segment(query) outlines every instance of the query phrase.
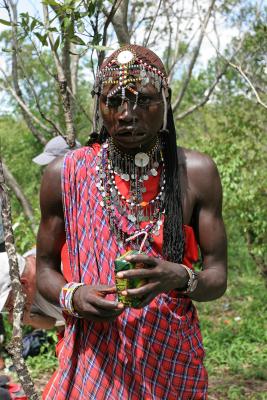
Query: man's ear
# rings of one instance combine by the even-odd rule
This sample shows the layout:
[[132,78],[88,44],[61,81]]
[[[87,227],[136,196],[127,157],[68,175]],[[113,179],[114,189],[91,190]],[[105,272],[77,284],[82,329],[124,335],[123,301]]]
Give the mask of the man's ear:
[[29,285],[29,281],[23,274],[20,278],[20,281],[23,287],[23,288],[27,289],[27,288]]

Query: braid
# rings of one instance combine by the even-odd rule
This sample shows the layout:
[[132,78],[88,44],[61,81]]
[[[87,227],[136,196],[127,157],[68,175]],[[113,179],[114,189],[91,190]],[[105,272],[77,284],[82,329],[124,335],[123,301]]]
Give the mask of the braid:
[[[180,181],[178,159],[176,140],[176,132],[171,108],[169,108],[167,118],[167,127],[168,133],[162,134],[163,156],[166,169],[166,183],[165,206],[165,217],[163,229],[163,254],[165,258],[171,261],[181,263],[183,259],[184,249],[183,215],[182,207]],[[106,127],[102,126],[100,133],[92,132],[86,145],[91,146],[95,143],[103,144],[109,136]]]
[[99,133],[95,132],[92,132],[89,137],[87,143],[86,141],[86,146],[91,146],[96,143],[101,144],[105,142],[109,136],[109,135],[105,127],[103,125]]
[[171,108],[169,107],[167,119],[167,128],[170,133],[166,133],[162,136],[163,148],[163,156],[166,168],[166,183],[165,206],[165,217],[163,229],[163,254],[165,258],[171,261],[181,263],[183,259],[184,249],[183,215],[182,206],[180,181],[178,159],[176,140],[176,132]]

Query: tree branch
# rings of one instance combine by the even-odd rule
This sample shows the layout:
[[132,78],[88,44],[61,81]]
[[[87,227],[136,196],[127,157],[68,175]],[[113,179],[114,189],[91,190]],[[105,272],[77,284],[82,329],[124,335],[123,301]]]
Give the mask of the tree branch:
[[[53,34],[49,31],[49,27],[48,6],[43,3],[43,9],[44,21],[47,34],[48,32],[48,37],[51,50],[55,63],[57,71],[57,81],[59,88],[61,98],[63,107],[64,117],[66,127],[67,139],[68,144],[71,148],[75,146],[75,128],[73,118],[72,102],[70,94],[68,90],[68,77],[66,76],[66,72],[68,69],[68,65],[62,65],[57,52],[54,46]],[[68,58],[63,58],[63,62],[68,62]],[[64,33],[62,33],[63,37],[64,39]],[[67,45],[65,42],[64,46]],[[66,46],[65,51],[66,53]]]
[[[55,137],[55,132],[60,135],[63,136],[63,132],[61,132],[60,127],[49,118],[46,116],[41,107],[38,96],[34,87],[32,83],[29,78],[28,78],[24,68],[23,61],[21,58],[19,58],[20,62],[20,67],[24,75],[24,77],[28,84],[31,90],[34,97],[37,108],[42,118],[47,122],[53,127],[53,130],[52,131],[45,126],[45,125],[40,125],[44,128],[45,127],[45,130],[51,134],[54,134]],[[40,122],[39,125],[41,122],[40,120]]]
[[153,19],[149,32],[147,38],[144,43],[145,48],[148,44],[150,37],[152,31],[156,20],[158,16],[159,11],[161,6],[162,0],[159,0],[159,2],[157,10],[154,18]]
[[175,112],[178,108],[180,105],[182,101],[189,83],[191,79],[193,69],[196,62],[205,33],[214,5],[216,0],[211,0],[211,2],[204,20],[197,43],[193,52],[193,53],[188,69],[186,78],[179,93],[177,98],[173,104],[173,111]]
[[[40,143],[45,144],[46,140],[42,134],[37,130],[33,124],[29,115],[30,114],[25,111],[25,107],[22,106],[22,104],[26,105],[25,104],[19,84],[18,73],[18,64],[17,55],[18,51],[17,28],[17,4],[9,0],[4,0],[4,6],[8,13],[12,29],[12,77],[14,89],[11,90],[16,94],[16,99],[20,99],[19,103],[22,113],[24,119],[29,129],[32,133],[37,139]],[[13,17],[12,17],[10,8],[11,6],[12,11]],[[43,128],[47,130],[47,127]]]
[[7,347],[7,349],[10,354],[19,379],[28,398],[32,400],[38,400],[38,396],[34,388],[34,385],[22,355],[23,346],[22,345],[22,320],[25,301],[20,280],[19,268],[17,258],[11,220],[11,208],[4,180],[2,165],[0,160],[0,200],[2,207],[2,216],[5,240],[5,246],[9,261],[10,271],[10,276],[14,303],[13,316],[13,333],[12,338]]
[[233,62],[228,61],[229,65],[231,66],[240,73],[240,75],[244,78],[251,88],[253,92],[256,97],[258,103],[262,106],[267,109],[267,104],[262,101],[256,89],[249,78],[248,77],[244,72],[241,67],[241,66],[231,63]]
[[129,0],[121,0],[115,14],[112,19],[112,23],[117,37],[120,45],[126,44],[130,43],[130,36],[127,24],[127,20],[128,10]]
[[225,73],[228,67],[228,66],[226,63],[224,67],[222,70],[216,77],[216,78],[211,86],[205,91],[206,95],[196,104],[190,107],[185,111],[181,113],[177,116],[175,118],[176,121],[181,120],[192,113],[199,108],[205,105],[208,101],[215,88],[222,77]]
[[24,194],[20,186],[15,178],[9,170],[6,164],[2,160],[2,165],[4,176],[6,180],[9,187],[11,188],[22,207],[25,215],[28,219],[30,223],[33,233],[37,232],[36,231],[36,227],[34,221],[34,217],[33,210],[31,205]]
[[[31,112],[29,108],[24,102],[22,98],[18,96],[14,89],[11,87],[7,87],[0,84],[0,88],[3,90],[10,92],[17,102],[25,115],[27,115],[27,117],[29,117],[44,129],[50,133],[51,133],[45,125]],[[41,134],[36,130],[36,132],[32,132],[34,136],[38,139],[38,141],[44,145],[48,142],[47,141],[43,135]]]
[[[107,11],[106,19],[103,30],[103,33],[102,46],[106,46],[107,42],[107,31],[108,27],[113,20],[114,15],[115,15],[119,8],[122,2],[122,0],[115,0],[109,13]],[[100,51],[98,58],[98,66],[100,67],[104,60],[105,55],[105,51]]]

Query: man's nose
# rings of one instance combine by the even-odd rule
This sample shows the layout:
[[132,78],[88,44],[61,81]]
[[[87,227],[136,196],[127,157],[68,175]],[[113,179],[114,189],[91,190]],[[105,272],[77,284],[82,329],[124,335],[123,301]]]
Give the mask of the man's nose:
[[126,100],[124,100],[121,105],[122,106],[119,106],[118,110],[120,114],[119,116],[119,120],[123,121],[127,121],[128,122],[133,120],[133,106],[130,101]]

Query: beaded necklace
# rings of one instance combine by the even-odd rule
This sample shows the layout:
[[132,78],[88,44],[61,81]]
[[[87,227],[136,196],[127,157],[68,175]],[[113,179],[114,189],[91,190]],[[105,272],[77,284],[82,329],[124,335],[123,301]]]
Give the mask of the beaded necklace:
[[[139,249],[140,245],[140,235],[145,233],[146,239],[142,245],[149,246],[153,241],[153,235],[159,235],[159,230],[162,223],[162,216],[165,212],[164,208],[165,186],[165,166],[164,166],[160,143],[157,141],[155,145],[149,153],[137,153],[134,157],[121,152],[116,147],[110,138],[109,140],[102,145],[98,155],[98,160],[96,169],[99,173],[99,180],[96,185],[101,194],[102,198],[100,205],[107,210],[110,225],[112,232],[116,235],[119,246],[124,247],[130,238],[132,249]],[[143,194],[147,191],[143,182],[148,180],[150,176],[156,176],[160,172],[160,190],[156,197],[149,201],[144,201]],[[116,183],[115,176],[117,175],[126,182],[129,182],[129,199],[122,195]],[[125,228],[123,229],[122,217],[127,218],[132,230],[131,234],[127,233]],[[143,222],[147,223],[143,226]]]

